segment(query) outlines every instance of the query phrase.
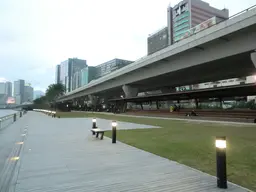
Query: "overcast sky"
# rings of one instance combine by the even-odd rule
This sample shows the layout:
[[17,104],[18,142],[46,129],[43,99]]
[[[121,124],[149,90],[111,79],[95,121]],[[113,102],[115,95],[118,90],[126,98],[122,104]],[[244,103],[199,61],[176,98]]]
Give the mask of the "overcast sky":
[[[44,90],[49,84],[54,82],[55,76],[55,66],[70,57],[77,57],[82,59],[86,59],[88,64],[94,66],[114,58],[118,58],[130,60],[135,60],[145,55],[147,50],[146,41],[149,34],[167,25],[167,16],[166,11],[169,4],[174,5],[181,0],[0,0],[0,79],[6,79],[10,81],[21,79],[31,83],[36,89]],[[255,4],[255,0],[205,0],[213,6],[220,9],[227,8],[230,10],[230,16]]]

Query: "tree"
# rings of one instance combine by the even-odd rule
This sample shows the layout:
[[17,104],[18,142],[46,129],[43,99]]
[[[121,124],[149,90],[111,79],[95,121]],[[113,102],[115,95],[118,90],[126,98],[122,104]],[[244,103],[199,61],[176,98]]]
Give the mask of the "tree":
[[63,95],[64,95],[65,91],[65,86],[62,84],[53,84],[49,85],[46,91],[46,94],[45,95],[48,101],[51,102],[55,100],[59,97]]
[[34,100],[34,104],[45,104],[47,101],[46,96],[41,96],[41,97]]

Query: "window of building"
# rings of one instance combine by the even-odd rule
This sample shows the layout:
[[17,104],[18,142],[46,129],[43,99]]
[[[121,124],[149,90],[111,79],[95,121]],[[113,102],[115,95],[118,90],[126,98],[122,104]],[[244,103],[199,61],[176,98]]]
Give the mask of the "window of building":
[[187,32],[189,28],[187,27],[177,32],[174,32],[174,37],[176,37],[182,35]]
[[189,19],[187,18],[185,19],[183,19],[179,21],[174,24],[174,27],[176,27],[183,24],[184,23],[189,22]]
[[189,12],[187,11],[183,13],[176,17],[174,20],[176,22],[189,16]]
[[179,26],[174,28],[174,32],[178,32],[180,30],[185,28],[189,28],[189,23],[185,23]]

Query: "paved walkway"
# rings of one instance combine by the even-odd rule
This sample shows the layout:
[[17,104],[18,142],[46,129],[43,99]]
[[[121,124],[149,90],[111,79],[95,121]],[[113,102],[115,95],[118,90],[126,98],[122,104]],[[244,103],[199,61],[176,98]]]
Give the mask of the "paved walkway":
[[227,191],[242,192],[247,190],[229,183],[229,190],[221,190],[216,187],[216,178],[185,166],[124,144],[119,142],[112,144],[110,139],[105,136],[103,141],[91,136],[91,119],[66,119],[52,118],[40,113],[30,112],[26,117],[27,121],[25,127],[27,134],[25,138],[23,148],[21,149],[20,158],[17,163],[10,189],[16,192],[86,192],[118,192],[122,191],[133,192],[141,192],[145,191],[149,192],[178,191],[186,192],[199,191]]
[[[181,118],[170,117],[152,116],[140,115],[122,114],[118,114],[103,112],[93,112],[94,113],[102,114],[107,115],[128,116],[127,117],[143,118],[158,119],[172,120],[183,121],[191,122],[208,123],[214,123],[226,125],[232,125],[249,126],[256,126],[256,123],[240,122],[226,121],[216,120],[212,120],[194,119],[188,117],[186,118],[179,117]],[[84,111],[72,111],[75,112],[82,112]],[[85,111],[84,112],[87,113],[89,113],[87,112]],[[89,112],[90,113],[93,113],[91,112]]]

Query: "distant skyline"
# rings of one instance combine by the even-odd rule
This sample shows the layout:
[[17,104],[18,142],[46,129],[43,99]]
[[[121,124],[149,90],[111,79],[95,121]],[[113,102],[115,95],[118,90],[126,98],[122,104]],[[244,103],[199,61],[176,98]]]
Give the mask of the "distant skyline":
[[[143,0],[138,1],[132,0],[127,1],[113,0],[97,0],[93,1],[79,0],[43,0],[39,1],[33,0],[1,0],[0,7],[0,80],[6,80],[12,82],[18,79],[26,79],[31,83],[35,90],[40,90],[45,91],[48,85],[55,82],[55,66],[66,59],[75,57],[87,60],[88,65],[93,66],[103,63],[114,58],[130,60],[136,60],[146,55],[147,47],[147,39],[148,35],[167,25],[167,8],[170,3],[173,7],[180,0],[153,0],[149,1]],[[212,6],[220,9],[227,8],[232,15],[256,4],[255,0],[205,0]]]

